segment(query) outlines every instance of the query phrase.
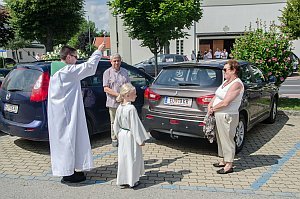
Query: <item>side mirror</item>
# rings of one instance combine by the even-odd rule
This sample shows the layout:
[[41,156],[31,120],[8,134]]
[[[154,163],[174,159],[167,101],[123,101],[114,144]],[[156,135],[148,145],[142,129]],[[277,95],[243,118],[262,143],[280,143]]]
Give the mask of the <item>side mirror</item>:
[[269,82],[271,83],[275,83],[276,81],[276,77],[272,75],[268,77]]

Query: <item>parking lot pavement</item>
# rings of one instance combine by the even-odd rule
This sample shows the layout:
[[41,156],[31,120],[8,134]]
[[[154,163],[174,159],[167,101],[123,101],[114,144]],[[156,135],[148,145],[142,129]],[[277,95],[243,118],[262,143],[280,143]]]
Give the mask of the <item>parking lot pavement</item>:
[[[146,173],[141,179],[141,184],[135,189],[140,189],[155,188],[163,190],[182,190],[199,191],[219,193],[238,193],[254,195],[294,197],[300,197],[300,172],[299,168],[300,162],[300,124],[299,122],[300,116],[289,116],[281,113],[274,124],[260,124],[254,127],[246,136],[246,142],[242,151],[236,156],[234,173],[223,175],[216,174],[216,169],[211,165],[219,160],[216,152],[217,148],[215,144],[209,144],[206,140],[185,138],[180,138],[177,140],[173,140],[167,137],[159,141],[152,139],[143,147]],[[49,144],[46,142],[33,142],[13,137],[0,133],[0,177],[10,179],[18,178],[19,179],[39,181],[52,181],[60,183],[60,178],[54,177],[51,174],[49,150]],[[117,149],[112,147],[110,143],[109,134],[99,135],[92,137],[92,145],[95,164],[96,168],[87,173],[88,180],[83,184],[102,184],[111,186],[115,186],[117,167]]]

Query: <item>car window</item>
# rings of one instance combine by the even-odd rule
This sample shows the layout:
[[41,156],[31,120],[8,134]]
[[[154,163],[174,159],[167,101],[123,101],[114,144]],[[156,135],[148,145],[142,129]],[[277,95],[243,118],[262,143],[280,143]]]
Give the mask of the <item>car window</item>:
[[248,67],[248,65],[244,65],[240,67],[240,72],[239,76],[242,81],[243,82],[247,84],[254,82],[252,80],[252,78],[251,73]]
[[253,65],[249,65],[249,67],[253,75],[254,79],[253,78],[254,82],[255,83],[262,83],[266,81],[266,80],[263,74],[257,67]]
[[204,87],[209,87],[218,86],[221,84],[222,80],[222,75],[221,70],[216,69],[202,68],[167,68],[169,69],[164,69],[161,73],[157,78],[155,82],[155,84],[161,85],[176,86],[180,84],[192,85]]
[[175,62],[174,57],[173,55],[165,55],[164,60],[163,58],[163,62]]
[[176,55],[175,58],[175,62],[183,62],[184,60],[184,58],[182,56],[178,55]]
[[104,71],[110,67],[110,63],[108,62],[109,63],[104,62],[100,62],[96,71],[95,75],[85,78],[82,81],[81,79],[81,83],[82,87],[89,87],[87,86],[97,87],[101,86],[102,88],[103,82],[103,75]]
[[[163,62],[164,58],[164,56],[162,55],[158,55],[157,57],[158,63]],[[154,57],[151,59],[153,64],[154,62],[155,64],[155,57]]]
[[136,71],[128,69],[126,70],[128,70],[128,74],[132,85],[136,87],[143,87],[149,85],[149,83],[148,83],[146,78]]
[[20,69],[15,69],[10,73],[9,74],[5,80],[2,85],[2,89],[5,90],[18,90],[26,92],[31,92],[34,85],[39,77],[42,73],[42,72],[38,70],[26,69],[22,68]]

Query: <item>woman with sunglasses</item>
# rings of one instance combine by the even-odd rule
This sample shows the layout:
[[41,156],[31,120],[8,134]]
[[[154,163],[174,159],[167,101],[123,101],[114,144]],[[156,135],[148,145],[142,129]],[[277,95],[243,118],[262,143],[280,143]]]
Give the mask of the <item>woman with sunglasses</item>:
[[222,168],[216,172],[219,174],[227,174],[233,172],[233,163],[235,152],[235,143],[234,139],[239,120],[239,114],[238,109],[239,109],[244,91],[244,87],[242,81],[238,78],[239,68],[238,62],[235,60],[229,60],[224,66],[224,76],[225,80],[219,88],[215,91],[215,97],[211,101],[208,106],[208,114],[214,114],[216,121],[217,133],[216,135],[218,147],[218,155],[223,158],[220,162],[212,164],[215,167],[220,167]]

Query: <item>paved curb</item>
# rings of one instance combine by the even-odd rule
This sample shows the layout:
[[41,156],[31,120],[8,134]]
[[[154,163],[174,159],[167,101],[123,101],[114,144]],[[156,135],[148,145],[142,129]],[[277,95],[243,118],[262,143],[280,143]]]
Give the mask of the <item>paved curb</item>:
[[300,116],[300,111],[286,110],[278,110],[278,114],[282,115],[293,116]]

